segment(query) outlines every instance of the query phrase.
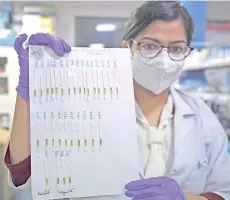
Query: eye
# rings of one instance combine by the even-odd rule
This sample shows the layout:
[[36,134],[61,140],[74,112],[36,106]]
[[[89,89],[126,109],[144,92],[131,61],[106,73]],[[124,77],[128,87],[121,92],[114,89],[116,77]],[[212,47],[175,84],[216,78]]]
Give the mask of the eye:
[[158,45],[151,43],[141,43],[140,47],[142,51],[143,50],[147,50],[158,51],[161,47]]
[[186,51],[187,47],[185,46],[171,46],[169,47],[169,51],[170,53],[181,54],[182,53],[183,55]]

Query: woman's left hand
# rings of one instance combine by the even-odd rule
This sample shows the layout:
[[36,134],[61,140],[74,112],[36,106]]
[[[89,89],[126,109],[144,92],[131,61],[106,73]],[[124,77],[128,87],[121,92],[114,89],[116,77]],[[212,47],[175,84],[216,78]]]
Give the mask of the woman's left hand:
[[186,200],[185,196],[174,179],[167,177],[158,177],[154,178],[144,179],[141,180],[133,181],[127,184],[125,188],[127,189],[126,196],[130,197],[134,200]]

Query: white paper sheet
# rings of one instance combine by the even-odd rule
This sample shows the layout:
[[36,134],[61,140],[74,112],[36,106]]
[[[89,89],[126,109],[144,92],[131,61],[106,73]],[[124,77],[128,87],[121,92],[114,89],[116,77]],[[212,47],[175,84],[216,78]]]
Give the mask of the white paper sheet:
[[134,95],[133,90],[132,71],[130,59],[130,54],[128,49],[103,49],[81,48],[73,48],[70,54],[64,57],[57,57],[49,48],[38,46],[30,46],[30,55],[29,59],[30,71],[30,126],[31,130],[32,180],[32,193],[35,200],[98,196],[111,195],[118,195],[124,193],[124,187],[127,182],[134,180],[139,179],[139,152],[136,131],[136,125]]

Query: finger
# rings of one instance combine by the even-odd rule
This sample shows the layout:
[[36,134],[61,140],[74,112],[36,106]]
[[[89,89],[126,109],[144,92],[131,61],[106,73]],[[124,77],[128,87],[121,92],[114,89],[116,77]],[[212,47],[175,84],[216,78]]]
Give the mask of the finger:
[[132,191],[128,191],[124,194],[128,197],[138,199],[140,198],[151,197],[153,196],[151,189],[152,188],[148,188],[139,190]]
[[147,188],[153,186],[159,186],[166,183],[166,181],[165,177],[155,177],[153,178],[143,179],[141,180],[133,181],[127,184],[125,187],[127,190],[134,190],[142,188]]
[[53,41],[48,45],[50,49],[52,49],[55,54],[59,56],[63,56],[65,53],[65,49],[61,42],[58,40],[54,41]]
[[59,56],[63,56],[65,53],[65,48],[63,44],[62,45],[62,40],[54,37],[54,36],[51,35],[47,33],[45,35],[47,39],[49,48],[51,48],[53,52]]
[[66,52],[67,53],[71,51],[71,48],[64,40],[58,39],[51,35],[47,33],[37,33],[30,36],[29,41],[28,40],[29,45],[36,45],[47,46],[52,49],[52,51],[59,56],[63,56]]
[[32,34],[29,39],[28,41],[29,45],[37,45],[46,46],[48,45],[50,41],[50,37],[47,37],[47,35],[43,33],[35,33],[37,34]]
[[23,44],[26,40],[28,36],[26,35],[28,34],[23,34],[19,35],[16,39],[14,43],[14,48],[17,53],[18,55],[23,48],[24,50],[23,45]]
[[62,44],[64,48],[65,53],[69,53],[71,50],[71,48],[69,44],[63,40],[61,39],[59,39]]
[[143,189],[130,191],[130,190],[125,193],[127,197],[141,198],[152,197],[158,195],[166,195],[166,194],[168,195],[172,193],[173,189],[171,187],[165,186],[154,186],[152,187],[151,187]]
[[153,197],[138,198],[134,198],[131,200],[177,200],[171,197],[173,196],[167,195],[157,195]]
[[61,43],[61,42],[51,35],[46,33],[35,33],[37,34],[32,34],[29,39],[28,43],[30,44],[28,45],[36,45],[47,46],[53,50],[58,56],[60,56],[64,55],[64,48]]
[[55,40],[57,41],[54,41],[49,45],[50,47],[57,55],[62,56],[66,53],[69,53],[71,51],[71,47],[63,40],[58,38],[58,39]]

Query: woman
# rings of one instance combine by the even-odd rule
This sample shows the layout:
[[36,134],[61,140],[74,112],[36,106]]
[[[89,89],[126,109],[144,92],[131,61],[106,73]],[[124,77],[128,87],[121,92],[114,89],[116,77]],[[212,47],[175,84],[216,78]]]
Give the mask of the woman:
[[[137,133],[140,144],[140,149],[143,159],[144,173],[141,180],[131,182],[126,185],[126,196],[135,200],[203,200],[208,199],[213,200],[230,199],[230,158],[227,152],[227,137],[219,122],[207,106],[200,100],[171,87],[173,83],[180,75],[185,59],[193,49],[189,46],[192,38],[193,26],[192,20],[186,9],[177,2],[152,1],[143,3],[133,14],[127,24],[124,39],[122,46],[130,49],[132,56],[132,62],[136,105]],[[26,39],[27,35],[22,35],[16,39],[15,48],[19,56],[20,73],[19,84],[17,88],[18,93],[11,139],[5,161],[11,173],[10,179],[11,185],[23,192],[26,188],[30,191],[30,148],[29,115],[28,64],[28,51],[23,49],[22,45]],[[50,47],[57,55],[61,56],[71,51],[68,44],[62,40],[54,38],[47,34],[34,34],[29,39],[29,45],[44,45]],[[124,199],[120,197],[101,197],[97,199]]]

